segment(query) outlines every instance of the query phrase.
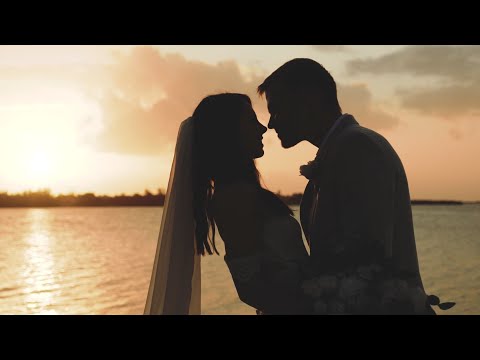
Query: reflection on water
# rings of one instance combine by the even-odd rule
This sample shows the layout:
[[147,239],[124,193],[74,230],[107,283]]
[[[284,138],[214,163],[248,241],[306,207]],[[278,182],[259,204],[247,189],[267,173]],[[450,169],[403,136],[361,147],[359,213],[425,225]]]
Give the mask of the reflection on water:
[[143,310],[161,216],[162,208],[52,208],[50,209],[0,209],[0,248],[9,250],[0,252],[0,314],[141,314]]
[[[0,209],[0,314],[142,314],[152,268],[162,212],[161,208],[144,207],[112,208],[80,208],[24,209]],[[457,301],[458,305],[447,313],[452,314],[480,314],[480,289],[476,286],[480,279],[480,206],[469,205],[465,206],[423,206],[413,208],[418,251],[423,279],[427,291],[439,295],[443,301]],[[202,258],[202,312],[206,314],[255,314],[252,309],[239,301],[222,255]],[[223,254],[222,242],[219,238],[219,251]]]
[[54,241],[53,236],[49,231],[51,213],[45,209],[31,209],[27,215],[27,221],[31,224],[29,233],[27,233],[24,239],[26,246],[24,250],[24,266],[20,276],[23,277],[25,285],[22,290],[25,297],[23,301],[26,307],[28,312],[39,314],[57,314],[57,310],[50,308],[54,303],[54,297],[58,295],[60,286],[56,281],[57,271],[51,247],[51,243]]
[[21,241],[23,257],[19,258],[23,260],[18,269],[18,278],[22,284],[17,306],[23,303],[27,313],[44,314],[57,314],[56,310],[51,308],[51,304],[55,303],[55,296],[58,295],[60,287],[56,280],[57,272],[51,246],[53,234],[49,232],[51,213],[45,209],[30,209],[25,215],[25,224],[29,225],[25,232]]
[[21,274],[25,282],[25,286],[23,290],[25,297],[24,303],[29,312],[41,314],[56,314],[57,312],[53,309],[49,309],[49,306],[54,303],[54,297],[59,291],[60,286],[56,281],[56,270],[51,248],[52,234],[49,233],[49,227],[50,213],[45,209],[32,209],[28,215],[30,219],[31,227],[30,232],[26,235],[25,240],[27,246],[24,251],[24,258],[25,266]]

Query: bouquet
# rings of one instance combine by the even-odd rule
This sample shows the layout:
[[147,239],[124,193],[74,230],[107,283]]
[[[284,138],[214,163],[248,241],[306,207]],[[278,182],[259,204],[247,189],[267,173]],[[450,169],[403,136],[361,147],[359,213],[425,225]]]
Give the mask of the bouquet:
[[445,310],[453,307],[456,303],[441,303],[438,297],[434,295],[428,296],[423,289],[414,282],[394,276],[378,264],[361,265],[347,272],[324,275],[306,280],[302,285],[304,293],[312,298],[314,314],[422,314],[435,313],[428,305],[438,305],[440,309]]

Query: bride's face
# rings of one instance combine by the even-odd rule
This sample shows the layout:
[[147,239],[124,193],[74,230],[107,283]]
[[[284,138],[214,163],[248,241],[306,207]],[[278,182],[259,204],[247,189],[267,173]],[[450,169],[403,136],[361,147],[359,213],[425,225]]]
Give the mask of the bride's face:
[[244,110],[239,119],[239,137],[240,145],[243,149],[245,155],[249,158],[253,159],[262,157],[264,155],[263,144],[263,135],[268,129],[258,121],[256,114],[253,109],[249,104],[246,104]]

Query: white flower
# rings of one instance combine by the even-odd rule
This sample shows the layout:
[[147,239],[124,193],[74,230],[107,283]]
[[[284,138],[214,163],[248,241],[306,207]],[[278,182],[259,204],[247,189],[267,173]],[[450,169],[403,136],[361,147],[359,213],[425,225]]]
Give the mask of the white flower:
[[318,175],[320,167],[320,161],[316,158],[315,160],[311,161],[304,165],[300,166],[300,175],[304,175],[307,179],[311,180]]
[[346,304],[348,307],[349,311],[351,311],[354,313],[358,314],[362,314],[368,312],[368,309],[371,308],[374,298],[364,293],[359,293],[359,294],[352,296],[347,299],[346,300]]
[[425,312],[425,308],[427,299],[427,295],[423,289],[417,286],[417,287],[412,288],[410,289],[410,293],[414,307],[414,313],[417,314],[422,314]]
[[376,273],[380,272],[382,268],[378,265],[374,264],[370,264],[372,265],[360,266],[357,270],[357,271],[360,277],[367,280],[373,280],[374,277]]
[[331,294],[336,291],[338,284],[337,277],[329,275],[325,275],[317,278],[310,279],[303,282],[302,287],[305,293],[314,297],[320,297]]
[[313,161],[309,161],[308,164],[300,166],[300,174],[308,179],[311,179],[313,175],[313,165],[312,167]]
[[348,299],[354,296],[361,294],[368,286],[368,282],[363,279],[353,276],[345,277],[345,278],[341,280],[339,288],[339,294],[338,294],[341,299]]
[[316,301],[314,304],[314,313],[317,314],[326,314],[327,312],[327,305],[325,302],[321,301]]
[[373,278],[373,272],[372,272],[370,267],[368,266],[360,266],[357,270],[358,273],[361,278],[368,280],[372,280]]
[[336,314],[340,315],[341,314],[345,314],[345,304],[337,300],[333,300],[328,303],[328,313],[331,314]]
[[425,307],[427,299],[427,295],[422,288],[417,286],[411,288],[405,280],[393,279],[384,283],[382,287],[382,304],[388,310],[392,304],[410,304],[412,308],[408,311],[412,311],[416,314],[423,314],[425,311]]
[[322,288],[326,290],[324,291],[331,291],[336,289],[338,285],[338,282],[336,276],[331,275],[327,275],[316,278],[316,285]]
[[415,306],[414,303],[414,299],[419,295],[415,294],[412,298],[411,288],[409,288],[408,284],[405,280],[397,279],[389,279],[381,284],[380,290],[382,295],[381,296],[381,305],[386,312],[390,313],[391,311],[398,312],[398,309],[404,308],[407,309],[408,304],[411,304],[412,308],[406,311],[412,311]]
[[309,279],[311,280],[307,280],[302,283],[302,287],[305,293],[306,294],[314,296],[317,290],[316,282],[314,280],[316,279]]
[[398,279],[390,279],[382,283],[382,292],[385,298],[399,298],[403,295],[405,295],[408,290],[408,285],[406,281]]

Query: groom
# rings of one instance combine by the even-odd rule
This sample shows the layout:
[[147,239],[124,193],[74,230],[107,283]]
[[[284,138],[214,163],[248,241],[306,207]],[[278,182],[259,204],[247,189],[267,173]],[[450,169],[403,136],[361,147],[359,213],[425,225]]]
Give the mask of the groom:
[[[258,93],[266,97],[270,118],[268,127],[275,130],[284,148],[290,148],[305,140],[319,148],[315,159],[301,169],[301,173],[309,179],[301,203],[300,216],[303,229],[310,246],[312,272],[317,276],[340,273],[364,264],[378,264],[388,267],[388,271],[423,290],[416,249],[408,184],[406,175],[400,159],[388,141],[376,132],[360,125],[353,116],[342,112],[337,96],[336,83],[328,71],[318,63],[310,59],[299,58],[287,62],[271,74],[258,88]],[[425,312],[432,312],[431,307],[425,306]]]

